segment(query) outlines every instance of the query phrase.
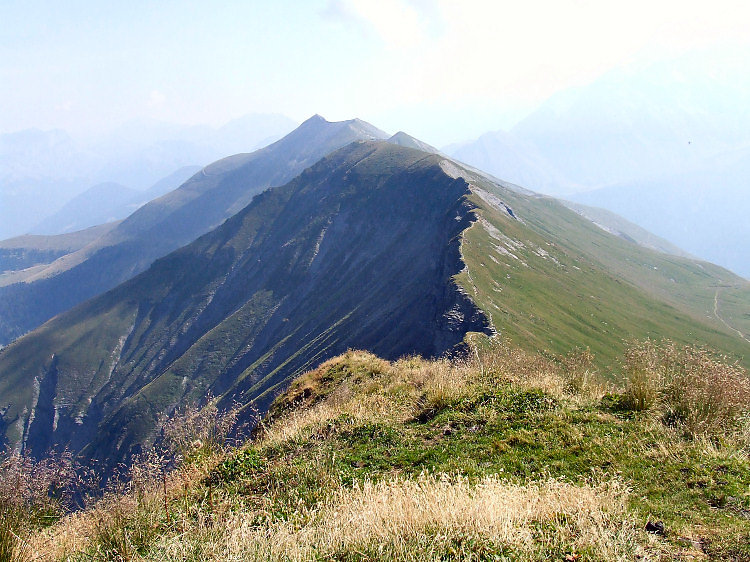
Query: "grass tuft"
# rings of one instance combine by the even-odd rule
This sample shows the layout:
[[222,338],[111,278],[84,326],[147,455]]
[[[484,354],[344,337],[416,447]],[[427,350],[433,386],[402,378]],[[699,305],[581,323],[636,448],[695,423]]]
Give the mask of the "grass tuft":
[[623,406],[633,410],[655,409],[659,413],[665,423],[681,427],[693,436],[705,435],[717,437],[728,431],[737,429],[744,414],[750,411],[750,381],[744,369],[736,363],[729,363],[726,359],[700,347],[690,346],[679,346],[667,340],[658,345],[650,340],[629,347],[625,360],[626,387],[623,397]]

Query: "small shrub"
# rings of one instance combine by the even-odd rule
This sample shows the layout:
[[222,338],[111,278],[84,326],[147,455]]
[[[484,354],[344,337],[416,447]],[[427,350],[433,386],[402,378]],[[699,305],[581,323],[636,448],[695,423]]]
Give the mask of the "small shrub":
[[27,454],[8,453],[0,461],[0,560],[22,560],[28,558],[31,553],[25,540],[29,533],[38,528],[49,525],[57,519],[71,506],[75,492],[83,490],[83,479],[71,454],[67,451],[61,454],[54,454],[38,462]]
[[240,412],[237,406],[221,412],[209,395],[206,406],[200,407],[195,404],[188,405],[178,410],[168,419],[162,420],[163,445],[169,452],[187,457],[194,456],[200,451],[205,453],[220,452],[226,447],[231,434],[236,428]]
[[665,418],[682,424],[691,433],[695,435],[703,434],[714,435],[735,425],[743,412],[750,410],[750,382],[745,371],[737,364],[729,364],[724,358],[716,357],[703,348],[691,347],[677,349],[672,345],[667,345],[663,358],[665,377],[665,386],[662,392],[665,409]]
[[693,435],[715,435],[738,424],[742,414],[750,409],[750,382],[745,371],[738,364],[727,362],[726,358],[717,356],[703,348],[692,346],[679,347],[667,340],[660,345],[648,340],[627,349],[625,360],[627,384],[622,403],[632,410],[643,410],[657,406],[661,411],[663,421],[670,425],[680,425]]
[[588,348],[584,349],[576,348],[561,359],[563,370],[563,375],[565,382],[565,391],[570,394],[585,397],[600,399],[606,392],[606,386],[603,382],[601,377],[595,366],[595,356]]

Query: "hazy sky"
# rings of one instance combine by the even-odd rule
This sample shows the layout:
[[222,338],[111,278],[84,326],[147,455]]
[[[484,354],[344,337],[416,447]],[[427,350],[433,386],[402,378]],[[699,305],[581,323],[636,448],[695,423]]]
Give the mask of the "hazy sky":
[[750,10],[743,1],[575,0],[474,1],[468,0],[303,0],[196,2],[181,0],[106,2],[99,0],[37,1],[0,0],[0,133],[29,128],[64,128],[73,132],[105,130],[132,118],[151,118],[188,124],[205,123],[216,125],[250,112],[279,112],[300,121],[317,112],[334,121],[358,116],[392,133],[401,128],[435,145],[472,137],[484,131],[507,127],[554,92],[591,81],[605,71],[633,60],[659,59],[710,46],[746,46],[750,40]]

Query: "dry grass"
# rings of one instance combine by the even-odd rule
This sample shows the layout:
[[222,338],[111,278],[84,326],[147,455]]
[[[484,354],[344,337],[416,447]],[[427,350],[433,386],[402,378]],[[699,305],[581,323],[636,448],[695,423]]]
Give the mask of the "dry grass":
[[85,476],[67,451],[60,454],[54,454],[43,460],[37,461],[30,456],[12,453],[0,459],[0,560],[27,560],[36,553],[30,542],[34,529],[63,515],[71,506],[74,493],[83,491]]
[[540,560],[548,554],[585,552],[590,560],[630,560],[646,553],[638,545],[648,541],[625,514],[626,488],[616,480],[585,486],[576,486],[556,480],[517,485],[489,476],[475,485],[460,477],[424,475],[415,480],[392,480],[375,484],[369,482],[336,492],[324,505],[291,521],[281,521],[259,529],[246,515],[238,514],[223,523],[224,533],[209,532],[198,538],[200,545],[187,541],[165,541],[160,556],[170,559],[194,558],[197,548],[205,558],[228,560],[289,560],[350,559],[355,558],[388,560],[477,559],[492,552],[512,554],[517,560]]
[[[213,512],[220,513],[222,507],[219,502],[209,505],[207,498],[203,498],[206,505],[196,504],[196,498],[191,495],[221,458],[217,455],[198,465],[184,466],[165,475],[156,467],[144,466],[143,460],[134,470],[135,478],[107,493],[84,511],[72,513],[58,524],[39,531],[29,538],[29,550],[34,553],[33,560],[65,560],[85,552],[86,559],[107,560],[134,560],[139,558],[138,552],[149,547],[160,535],[172,536],[201,527]],[[197,524],[193,512],[200,513]]]
[[750,380],[742,367],[701,347],[689,346],[679,347],[671,341],[665,341],[658,345],[652,341],[647,341],[629,346],[625,358],[626,389],[622,399],[626,407],[636,410],[654,409],[669,425],[678,425],[694,436],[714,436],[742,426],[738,423],[750,409]]
[[229,435],[235,427],[238,415],[236,408],[221,413],[210,400],[206,406],[189,405],[181,409],[170,418],[162,420],[163,445],[138,457],[123,477],[110,482],[108,491],[100,498],[90,501],[86,510],[70,514],[61,523],[38,531],[29,537],[27,547],[32,560],[64,560],[75,554],[86,552],[88,557],[101,560],[131,560],[139,558],[137,553],[150,545],[162,534],[171,535],[192,526],[190,508],[196,510],[195,498],[189,497],[190,490],[197,489],[213,467],[224,458]]
[[[345,483],[330,457],[337,451],[315,453],[315,443],[324,443],[332,431],[364,423],[413,427],[422,415],[429,421],[446,408],[457,411],[480,396],[514,396],[517,391],[540,391],[564,404],[560,412],[589,412],[597,408],[604,393],[611,390],[593,369],[590,354],[579,350],[551,361],[492,341],[467,359],[430,361],[411,356],[391,363],[362,351],[350,351],[298,379],[272,407],[270,421],[262,426],[251,449],[268,464],[247,473],[266,482],[256,488],[237,480],[245,495],[237,495],[231,486],[212,490],[208,475],[226,456],[225,435],[231,425],[212,421],[219,412],[187,410],[165,426],[165,438],[188,462],[165,474],[168,459],[156,454],[144,458],[132,469],[128,483],[87,510],[32,536],[28,546],[45,560],[60,560],[79,552],[95,559],[145,560],[375,560],[476,560],[504,556],[514,560],[569,559],[610,560],[656,559],[668,545],[643,532],[643,523],[627,510],[628,492],[622,480],[608,477],[578,485],[557,479],[520,481],[498,478],[424,475],[410,479],[389,471]],[[630,351],[625,363],[645,384],[654,385],[654,398],[642,398],[660,415],[638,417],[645,432],[628,444],[638,456],[675,460],[684,456],[685,448],[705,442],[707,459],[715,442],[701,436],[691,441],[680,438],[681,427],[663,425],[662,413],[676,411],[679,404],[697,405],[676,391],[720,405],[717,428],[736,422],[745,402],[727,399],[728,390],[708,392],[695,377],[703,377],[708,383],[742,389],[744,373],[707,355],[671,348],[664,351],[646,344]],[[508,415],[487,405],[481,416]],[[750,437],[750,422],[736,424]],[[615,417],[609,410],[597,410],[610,422]],[[687,427],[691,408],[679,421]],[[693,384],[685,391],[676,382]],[[634,382],[627,389],[635,397]]]
[[401,422],[412,417],[419,401],[438,402],[453,399],[466,392],[470,377],[470,367],[466,364],[444,360],[429,361],[418,357],[407,357],[392,363],[382,360],[367,352],[350,351],[343,355],[323,363],[320,367],[297,380],[290,389],[272,408],[272,423],[263,426],[260,436],[261,443],[271,445],[307,436],[318,431],[334,418],[347,415],[356,420]]

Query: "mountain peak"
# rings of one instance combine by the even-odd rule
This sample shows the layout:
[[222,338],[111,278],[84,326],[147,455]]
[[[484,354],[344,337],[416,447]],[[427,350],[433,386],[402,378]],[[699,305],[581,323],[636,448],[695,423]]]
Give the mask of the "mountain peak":
[[[124,461],[148,438],[156,420],[144,405],[164,400],[191,401],[211,393],[265,411],[276,392],[297,372],[350,348],[369,349],[392,359],[408,354],[438,356],[462,343],[467,331],[491,333],[487,318],[451,280],[463,269],[459,247],[462,232],[474,222],[468,184],[443,173],[438,158],[389,143],[355,138],[348,123],[333,130],[351,140],[285,184],[268,189],[210,233],[156,261],[143,274],[90,301],[80,309],[94,330],[79,338],[77,313],[68,312],[9,346],[0,357],[0,440],[9,426],[5,420],[25,415],[24,446],[41,454],[56,443],[67,443],[91,458]],[[159,339],[149,354],[136,357],[140,345],[122,335],[131,332]],[[244,186],[256,171],[248,167],[231,172]],[[40,397],[33,404],[33,378],[25,375],[40,369]],[[29,348],[40,362],[55,354],[55,365],[25,362]],[[65,411],[54,412],[56,394],[68,400]],[[124,386],[134,379],[141,385],[124,399]],[[79,377],[79,359],[87,363],[85,380]],[[115,387],[117,405],[101,406],[113,396],[109,390]],[[47,352],[46,334],[58,334]],[[209,373],[202,370],[207,361],[218,361]],[[107,383],[96,373],[112,369]],[[13,406],[27,400],[11,412],[9,388],[13,388]],[[207,207],[206,198],[200,201],[200,211]],[[126,420],[138,418],[138,428]],[[84,415],[75,408],[85,403]]]
[[439,150],[428,144],[402,131],[399,131],[386,140],[387,142],[401,146],[412,148],[430,153],[439,153]]
[[312,116],[303,122],[301,125],[302,126],[306,124],[319,123],[329,123],[324,117],[317,113]]
[[319,114],[315,114],[302,123],[299,127],[273,145],[267,148],[272,149],[277,145],[285,145],[302,142],[306,145],[315,145],[319,144],[330,145],[328,151],[320,151],[321,157],[328,152],[356,140],[384,140],[388,138],[387,134],[374,126],[359,119],[354,119],[342,121],[328,121]]

